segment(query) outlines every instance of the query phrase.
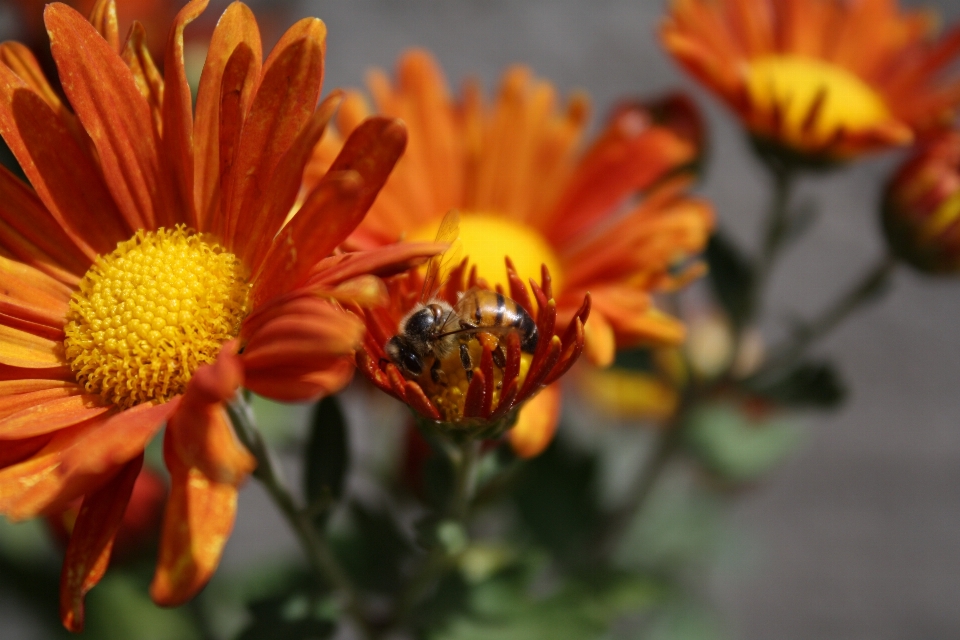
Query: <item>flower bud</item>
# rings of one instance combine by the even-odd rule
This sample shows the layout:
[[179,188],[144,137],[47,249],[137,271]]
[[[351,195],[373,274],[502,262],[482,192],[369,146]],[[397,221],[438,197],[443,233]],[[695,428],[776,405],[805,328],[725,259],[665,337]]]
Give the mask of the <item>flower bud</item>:
[[960,272],[960,131],[953,130],[943,133],[922,146],[897,172],[887,186],[882,207],[883,225],[887,240],[895,255],[923,272],[934,274],[948,274]]

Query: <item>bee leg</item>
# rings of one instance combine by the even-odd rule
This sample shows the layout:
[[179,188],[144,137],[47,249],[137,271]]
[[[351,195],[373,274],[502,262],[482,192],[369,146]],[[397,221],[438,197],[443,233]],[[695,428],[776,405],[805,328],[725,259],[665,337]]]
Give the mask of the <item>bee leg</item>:
[[430,369],[430,375],[433,382],[439,385],[446,385],[446,376],[441,367],[441,363],[440,359],[435,359],[433,364]]
[[504,353],[501,345],[498,345],[496,349],[491,352],[492,358],[495,365],[502,370],[505,369],[506,363],[506,357]]
[[459,349],[461,363],[466,373],[466,376],[468,381],[472,380],[473,373],[472,366],[472,362],[470,357],[469,350],[466,343],[461,343]]

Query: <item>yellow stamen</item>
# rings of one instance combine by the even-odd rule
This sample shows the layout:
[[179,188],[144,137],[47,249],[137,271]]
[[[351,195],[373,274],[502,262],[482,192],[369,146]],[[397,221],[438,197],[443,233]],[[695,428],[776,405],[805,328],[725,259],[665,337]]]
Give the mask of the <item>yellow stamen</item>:
[[[782,110],[785,134],[790,141],[801,145],[824,141],[833,136],[838,129],[854,132],[867,130],[890,120],[891,116],[881,96],[856,75],[842,67],[817,59],[798,56],[766,56],[750,61],[747,79],[748,91],[754,103],[763,110],[772,110],[775,104]],[[822,100],[818,114],[805,132],[804,127],[812,108],[818,100]]]
[[[540,282],[541,264],[546,264],[550,272],[555,290],[559,290],[562,277],[560,260],[548,242],[533,228],[505,217],[479,212],[460,212],[460,237],[463,247],[463,256],[469,258],[470,265],[476,265],[478,274],[492,286],[500,283],[508,291],[504,258],[509,255],[524,283],[531,277]],[[419,229],[410,235],[408,241],[432,241],[437,232],[440,221],[438,220]]]
[[137,232],[133,238],[121,243],[110,255],[100,256],[81,281],[72,298],[65,333],[66,357],[79,382],[88,390],[125,409],[144,402],[163,402],[182,392],[199,366],[213,362],[225,341],[237,336],[248,309],[249,286],[240,260],[208,238],[181,227]]

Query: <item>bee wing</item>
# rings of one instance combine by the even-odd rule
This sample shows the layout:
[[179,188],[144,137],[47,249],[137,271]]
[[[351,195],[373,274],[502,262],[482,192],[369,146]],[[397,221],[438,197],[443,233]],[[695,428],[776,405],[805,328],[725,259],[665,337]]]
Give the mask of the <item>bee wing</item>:
[[463,250],[459,228],[459,211],[451,210],[446,214],[441,223],[435,241],[437,243],[448,243],[449,247],[442,253],[432,257],[428,263],[423,286],[420,297],[420,302],[425,302],[436,296],[452,270],[461,262]]

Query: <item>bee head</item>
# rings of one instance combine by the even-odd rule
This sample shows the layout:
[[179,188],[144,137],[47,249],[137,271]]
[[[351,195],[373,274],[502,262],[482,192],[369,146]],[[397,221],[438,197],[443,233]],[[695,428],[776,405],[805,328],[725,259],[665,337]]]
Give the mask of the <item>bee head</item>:
[[385,352],[393,363],[398,366],[401,370],[414,376],[419,376],[423,370],[423,360],[409,340],[402,335],[398,335],[391,338],[385,346]]

